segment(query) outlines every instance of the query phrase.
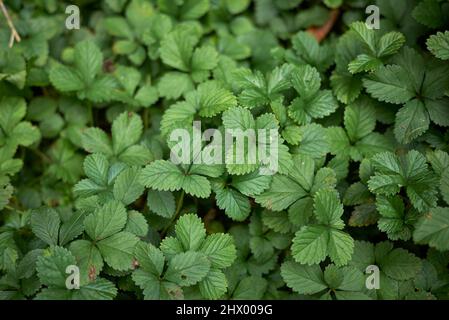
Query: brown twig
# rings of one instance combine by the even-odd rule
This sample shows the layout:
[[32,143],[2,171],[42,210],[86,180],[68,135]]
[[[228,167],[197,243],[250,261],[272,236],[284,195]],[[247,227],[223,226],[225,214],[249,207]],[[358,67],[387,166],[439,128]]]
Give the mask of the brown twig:
[[20,42],[21,40],[20,36],[16,29],[15,28],[10,16],[9,15],[8,11],[3,2],[3,0],[0,0],[0,7],[7,21],[9,27],[11,31],[11,35],[9,43],[9,47],[11,48],[13,46],[14,42],[15,41]]
[[335,9],[331,11],[329,18],[323,26],[317,27],[310,27],[307,31],[310,33],[320,42],[323,40],[332,29],[332,28],[336,22],[339,16],[339,9]]

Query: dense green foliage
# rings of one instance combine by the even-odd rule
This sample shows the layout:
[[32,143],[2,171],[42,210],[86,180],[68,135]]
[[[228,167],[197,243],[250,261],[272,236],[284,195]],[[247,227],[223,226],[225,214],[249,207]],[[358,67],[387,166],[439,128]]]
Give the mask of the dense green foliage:
[[[105,0],[74,0],[81,10],[81,30],[67,30],[65,9],[71,1],[47,0],[12,0],[4,2],[22,39],[9,48],[10,28],[0,15],[0,299],[438,299],[449,299],[449,30],[449,0]],[[199,119],[203,129],[273,129],[279,131],[279,171],[272,176],[259,174],[259,164],[176,164],[170,161],[170,133],[176,128],[189,128]],[[367,28],[365,8],[373,3],[380,8],[380,30]],[[80,268],[80,289],[66,289],[66,267],[73,264]],[[380,289],[366,288],[366,268],[372,264],[380,268]],[[327,35],[319,42],[310,28],[325,25],[332,12],[340,14]]]

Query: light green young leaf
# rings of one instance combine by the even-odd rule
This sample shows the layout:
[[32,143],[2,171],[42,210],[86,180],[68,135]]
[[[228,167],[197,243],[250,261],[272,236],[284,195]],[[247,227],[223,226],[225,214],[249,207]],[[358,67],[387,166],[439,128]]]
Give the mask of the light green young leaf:
[[434,35],[430,36],[426,43],[427,43],[427,47],[429,51],[430,51],[438,58],[444,60],[448,60],[449,58],[449,31],[445,31],[444,33],[440,32]]

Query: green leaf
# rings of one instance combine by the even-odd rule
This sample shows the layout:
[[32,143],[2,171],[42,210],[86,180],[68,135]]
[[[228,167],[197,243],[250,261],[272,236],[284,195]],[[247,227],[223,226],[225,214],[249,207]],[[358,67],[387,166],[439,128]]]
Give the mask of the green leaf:
[[249,110],[240,107],[236,107],[228,110],[224,112],[222,118],[224,127],[229,130],[230,129],[239,129],[244,131],[250,129],[255,129],[255,123],[254,118]]
[[149,227],[146,219],[144,215],[138,211],[132,210],[128,212],[128,220],[124,230],[135,235],[139,237],[143,237],[147,236],[149,229]]
[[77,289],[73,294],[73,300],[112,300],[117,294],[117,289],[112,282],[105,279],[98,278],[95,282],[92,282],[86,285],[81,287],[79,291]]
[[320,119],[325,117],[331,114],[338,108],[338,104],[336,100],[333,96],[331,90],[324,90],[313,96],[313,98],[305,100],[302,97],[295,99],[289,107],[289,116],[293,119],[299,124],[305,124],[310,123],[312,119]]
[[102,154],[96,153],[98,154],[93,154],[86,157],[83,164],[84,171],[86,175],[98,185],[106,185],[108,182],[108,177],[109,163],[106,156]]
[[445,250],[449,250],[448,242],[449,232],[449,209],[447,208],[436,207],[431,209],[429,213],[423,216],[418,222],[415,230],[413,236],[414,241],[424,243],[428,243],[430,246],[442,251]]
[[339,101],[346,104],[353,102],[360,94],[363,87],[363,83],[355,76],[347,75],[343,75],[338,73],[334,71],[330,79],[331,84],[334,94]]
[[443,99],[433,100],[426,100],[425,105],[426,108],[429,114],[431,120],[436,124],[440,126],[447,127],[449,126],[449,112],[447,107],[449,104],[449,99],[447,98],[441,98]]
[[316,94],[320,88],[321,84],[321,78],[319,72],[314,68],[308,65],[303,65],[305,66],[300,66],[294,69],[291,75],[292,84],[294,88],[299,94],[301,96],[306,99]]
[[81,211],[77,211],[71,215],[69,219],[63,222],[59,231],[59,244],[63,246],[77,237],[84,231],[84,224],[85,214]]
[[438,58],[444,60],[448,60],[449,58],[449,31],[445,31],[444,33],[440,32],[434,35],[430,36],[426,43],[427,45],[428,50]]
[[308,155],[314,158],[319,158],[324,156],[329,150],[329,145],[328,140],[326,134],[326,129],[320,125],[315,123],[313,123],[301,127],[301,138],[299,146],[297,150],[299,154]]
[[158,90],[160,95],[168,99],[177,99],[186,93],[194,89],[194,85],[188,74],[183,73],[179,72],[166,72],[160,79],[157,85]]
[[109,201],[104,205],[93,213],[87,216],[84,222],[86,233],[94,240],[101,240],[115,234],[124,228],[127,220],[127,216],[125,208],[120,202],[116,201]]
[[119,154],[132,145],[136,144],[140,138],[143,129],[143,125],[141,120],[139,116],[133,113],[126,113],[126,112],[119,115],[114,121],[112,127],[112,141],[114,153],[118,155]]
[[258,172],[254,172],[249,174],[241,176],[237,176],[233,178],[232,185],[237,189],[243,194],[247,196],[252,196],[257,195],[261,193],[268,188],[269,188],[272,178],[271,176],[262,176],[257,173]]
[[259,195],[255,197],[256,202],[260,204],[264,207],[274,211],[281,211],[287,208],[300,198],[306,195],[306,191],[297,183],[292,179],[286,176],[280,175],[274,175],[270,189]]
[[399,32],[390,32],[382,36],[379,42],[379,48],[377,54],[380,57],[382,57],[390,55],[396,54],[406,41],[406,40],[403,34]]
[[314,202],[314,212],[319,224],[304,226],[295,234],[292,247],[292,253],[295,260],[300,263],[309,265],[316,264],[324,260],[328,254],[332,261],[338,266],[345,265],[351,258],[354,245],[354,241],[350,235],[340,230],[344,228],[344,224],[341,218],[343,211],[343,206],[339,200],[338,193],[331,189],[323,188],[315,193]]
[[353,142],[358,140],[366,136],[371,133],[374,129],[376,124],[376,112],[369,100],[365,99],[360,99],[355,102],[349,105],[345,108],[344,119],[344,123],[349,137]]
[[289,287],[295,291],[300,294],[314,294],[324,290],[327,286],[323,278],[323,273],[318,265],[306,266],[308,265],[302,265],[298,263],[288,261],[282,264],[281,269],[281,274],[283,279]]
[[359,54],[356,59],[352,61],[348,64],[348,71],[353,74],[356,74],[362,72],[368,72],[375,71],[378,67],[382,66],[382,61],[372,56],[364,54]]
[[108,265],[117,270],[122,271],[128,270],[133,268],[134,256],[133,254],[135,247],[139,240],[136,236],[128,232],[120,232],[113,235],[98,242],[97,246],[100,251],[103,258]]
[[208,12],[210,5],[209,0],[188,0],[183,3],[183,5],[181,9],[181,18],[184,20],[192,20],[197,19],[204,15],[204,14]]
[[169,218],[173,216],[175,212],[176,206],[175,199],[172,193],[167,191],[161,191],[149,190],[147,196],[147,204],[150,210],[155,213],[162,217]]
[[36,268],[38,276],[42,284],[50,287],[54,287],[65,288],[65,283],[68,276],[66,273],[66,268],[72,265],[76,265],[76,261],[73,255],[66,249],[61,247],[56,246],[52,246],[43,252],[42,256],[38,257],[36,264]]
[[152,274],[157,277],[158,277],[162,274],[165,263],[165,258],[162,252],[151,244],[142,242],[139,242],[135,250],[135,255],[141,269]]
[[222,271],[215,269],[210,269],[209,273],[206,276],[199,284],[200,294],[207,299],[218,299],[226,293],[227,289],[227,280],[225,275]]
[[192,250],[190,251],[195,251],[199,249],[205,238],[206,232],[202,222],[198,216],[194,214],[187,214],[182,216],[181,216],[175,226],[176,235],[183,247],[185,251]]
[[103,56],[100,50],[93,41],[89,40],[85,40],[78,43],[75,47],[74,58],[76,69],[84,83],[89,86],[92,82],[97,74],[101,71],[103,60]]
[[309,32],[301,31],[292,37],[291,41],[294,49],[298,56],[299,57],[294,57],[300,60],[301,64],[309,64],[317,68],[319,71],[324,72],[329,68],[333,61],[333,53],[330,47],[326,45],[320,46],[317,40]]
[[52,85],[60,91],[65,92],[79,91],[84,88],[84,84],[79,74],[70,68],[62,65],[57,65],[51,69],[49,75]]
[[251,298],[260,299],[262,298],[264,294],[267,289],[268,283],[264,278],[256,276],[249,276],[242,279],[238,284],[233,293],[232,298],[236,300],[246,300]]
[[417,100],[413,100],[408,102],[404,107],[400,109],[396,116],[395,128],[394,132],[397,140],[402,143],[409,143],[421,135],[428,130],[430,123],[429,115],[428,114],[423,103]]
[[390,103],[399,104],[405,103],[415,96],[415,93],[409,84],[407,72],[401,67],[396,65],[380,66],[373,74],[363,80],[363,83],[368,93],[378,100]]
[[58,238],[60,223],[61,223],[59,215],[55,210],[51,209],[43,209],[45,208],[33,211],[31,217],[31,227],[34,234],[42,240],[49,245],[58,245]]
[[201,46],[203,47],[196,48],[193,53],[192,57],[191,66],[192,71],[194,72],[210,70],[216,67],[218,62],[218,54],[214,47],[210,46]]
[[81,285],[86,284],[95,280],[102,270],[104,265],[102,256],[100,252],[96,246],[92,242],[85,240],[77,240],[70,243],[69,249],[72,254],[76,258],[77,264],[80,270],[80,275]]
[[343,206],[340,201],[337,191],[329,189],[322,189],[317,191],[314,198],[314,211],[317,218],[318,222],[322,224],[331,226],[335,228],[341,229],[345,226],[341,218],[344,211]]
[[421,263],[420,259],[415,256],[407,251],[401,248],[397,248],[392,251],[385,256],[381,261],[381,266],[386,275],[394,279],[399,280],[406,280],[414,277],[420,271],[421,267]]
[[193,51],[193,49],[196,44],[198,40],[188,29],[178,29],[171,32],[162,40],[161,44],[160,53],[162,61],[166,64],[172,67],[182,71],[188,72],[190,69],[190,61]]
[[164,191],[177,191],[181,189],[183,184],[184,176],[179,168],[174,164],[168,161],[161,160],[157,160],[148,165],[144,168],[141,173],[141,182],[147,187],[153,188],[157,190]]
[[84,149],[88,152],[93,153],[102,153],[107,156],[109,156],[113,154],[111,143],[109,138],[104,131],[98,128],[88,128],[84,133],[82,137],[82,145]]
[[416,6],[411,15],[419,22],[431,28],[437,28],[443,24],[445,20],[444,15],[437,0],[423,0]]
[[354,242],[353,238],[348,234],[339,230],[332,229],[329,234],[328,254],[332,261],[338,266],[346,265],[350,260],[353,252]]
[[169,161],[160,160],[156,160],[142,170],[140,180],[145,186],[153,188],[160,191],[177,191],[181,189],[185,190],[185,192],[196,197],[205,198],[209,196],[211,191],[211,187],[209,181],[203,176],[193,174],[187,175],[182,172],[176,165]]
[[186,175],[188,176],[184,176],[184,179],[182,187],[185,191],[187,193],[193,196],[195,196],[201,198],[206,198],[210,195],[211,191],[211,187],[209,181],[205,177],[197,175]]
[[174,256],[170,261],[170,263],[164,277],[167,280],[175,283],[181,286],[188,286],[193,285],[204,279],[209,272],[210,268],[210,263],[206,256],[202,253],[189,251],[190,252],[181,253]]
[[206,255],[210,261],[213,268],[226,268],[231,266],[234,261],[236,257],[236,250],[232,236],[225,234],[213,234],[208,236],[201,246],[200,251]]
[[128,20],[134,26],[135,30],[143,30],[147,25],[149,20],[155,13],[152,3],[142,0],[132,0],[129,4],[126,10],[126,16]]
[[360,271],[356,268],[351,266],[347,266],[339,269],[343,275],[343,277],[342,282],[338,285],[338,289],[340,290],[349,291],[361,291],[364,289],[365,285],[365,278],[362,272]]
[[199,115],[203,117],[211,117],[233,107],[237,106],[237,100],[235,96],[229,91],[223,88],[216,82],[206,82],[202,84],[198,87],[199,104],[200,106],[199,111]]
[[215,194],[217,205],[220,209],[225,210],[226,214],[232,219],[238,221],[243,221],[249,216],[251,208],[248,198],[243,195],[237,191],[233,189],[224,187],[215,183],[213,186],[213,190]]
[[153,300],[157,299],[166,300],[178,300],[184,298],[182,289],[177,285],[171,282],[165,281],[161,281],[154,276],[148,273],[141,270],[137,270],[133,272],[132,277],[133,281],[143,290],[144,298],[147,300]]
[[291,224],[288,218],[288,215],[284,212],[273,212],[268,210],[264,210],[262,213],[262,220],[265,226],[266,226],[274,231],[278,233],[285,234],[290,232],[292,228]]
[[115,199],[121,201],[124,205],[128,205],[132,203],[140,197],[144,191],[144,187],[140,184],[140,180],[141,168],[128,168],[121,172],[117,177],[114,184],[113,193]]
[[369,28],[368,28],[367,24],[359,21],[360,22],[354,22],[351,26],[351,28],[362,42],[370,49],[371,53],[375,53],[377,51],[376,49],[377,45],[376,40],[375,31]]
[[296,233],[293,240],[292,251],[293,256],[296,261],[302,264],[312,265],[317,264],[324,260],[327,254],[327,245],[329,241],[329,233],[327,228],[320,226],[306,226]]

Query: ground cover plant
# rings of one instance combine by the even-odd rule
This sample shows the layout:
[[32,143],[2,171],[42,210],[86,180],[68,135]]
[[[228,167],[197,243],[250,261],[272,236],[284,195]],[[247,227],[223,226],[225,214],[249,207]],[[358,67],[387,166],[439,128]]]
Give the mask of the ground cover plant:
[[[0,0],[0,211],[0,299],[449,299],[449,30],[449,1],[443,0],[75,0]],[[201,130],[271,130],[275,132],[276,171],[262,174],[265,163],[205,163],[198,160],[219,138],[188,151],[188,163],[173,161],[174,142],[170,138],[177,129],[195,133],[195,122],[201,122]],[[235,144],[221,153],[226,160],[235,156],[239,147]]]

